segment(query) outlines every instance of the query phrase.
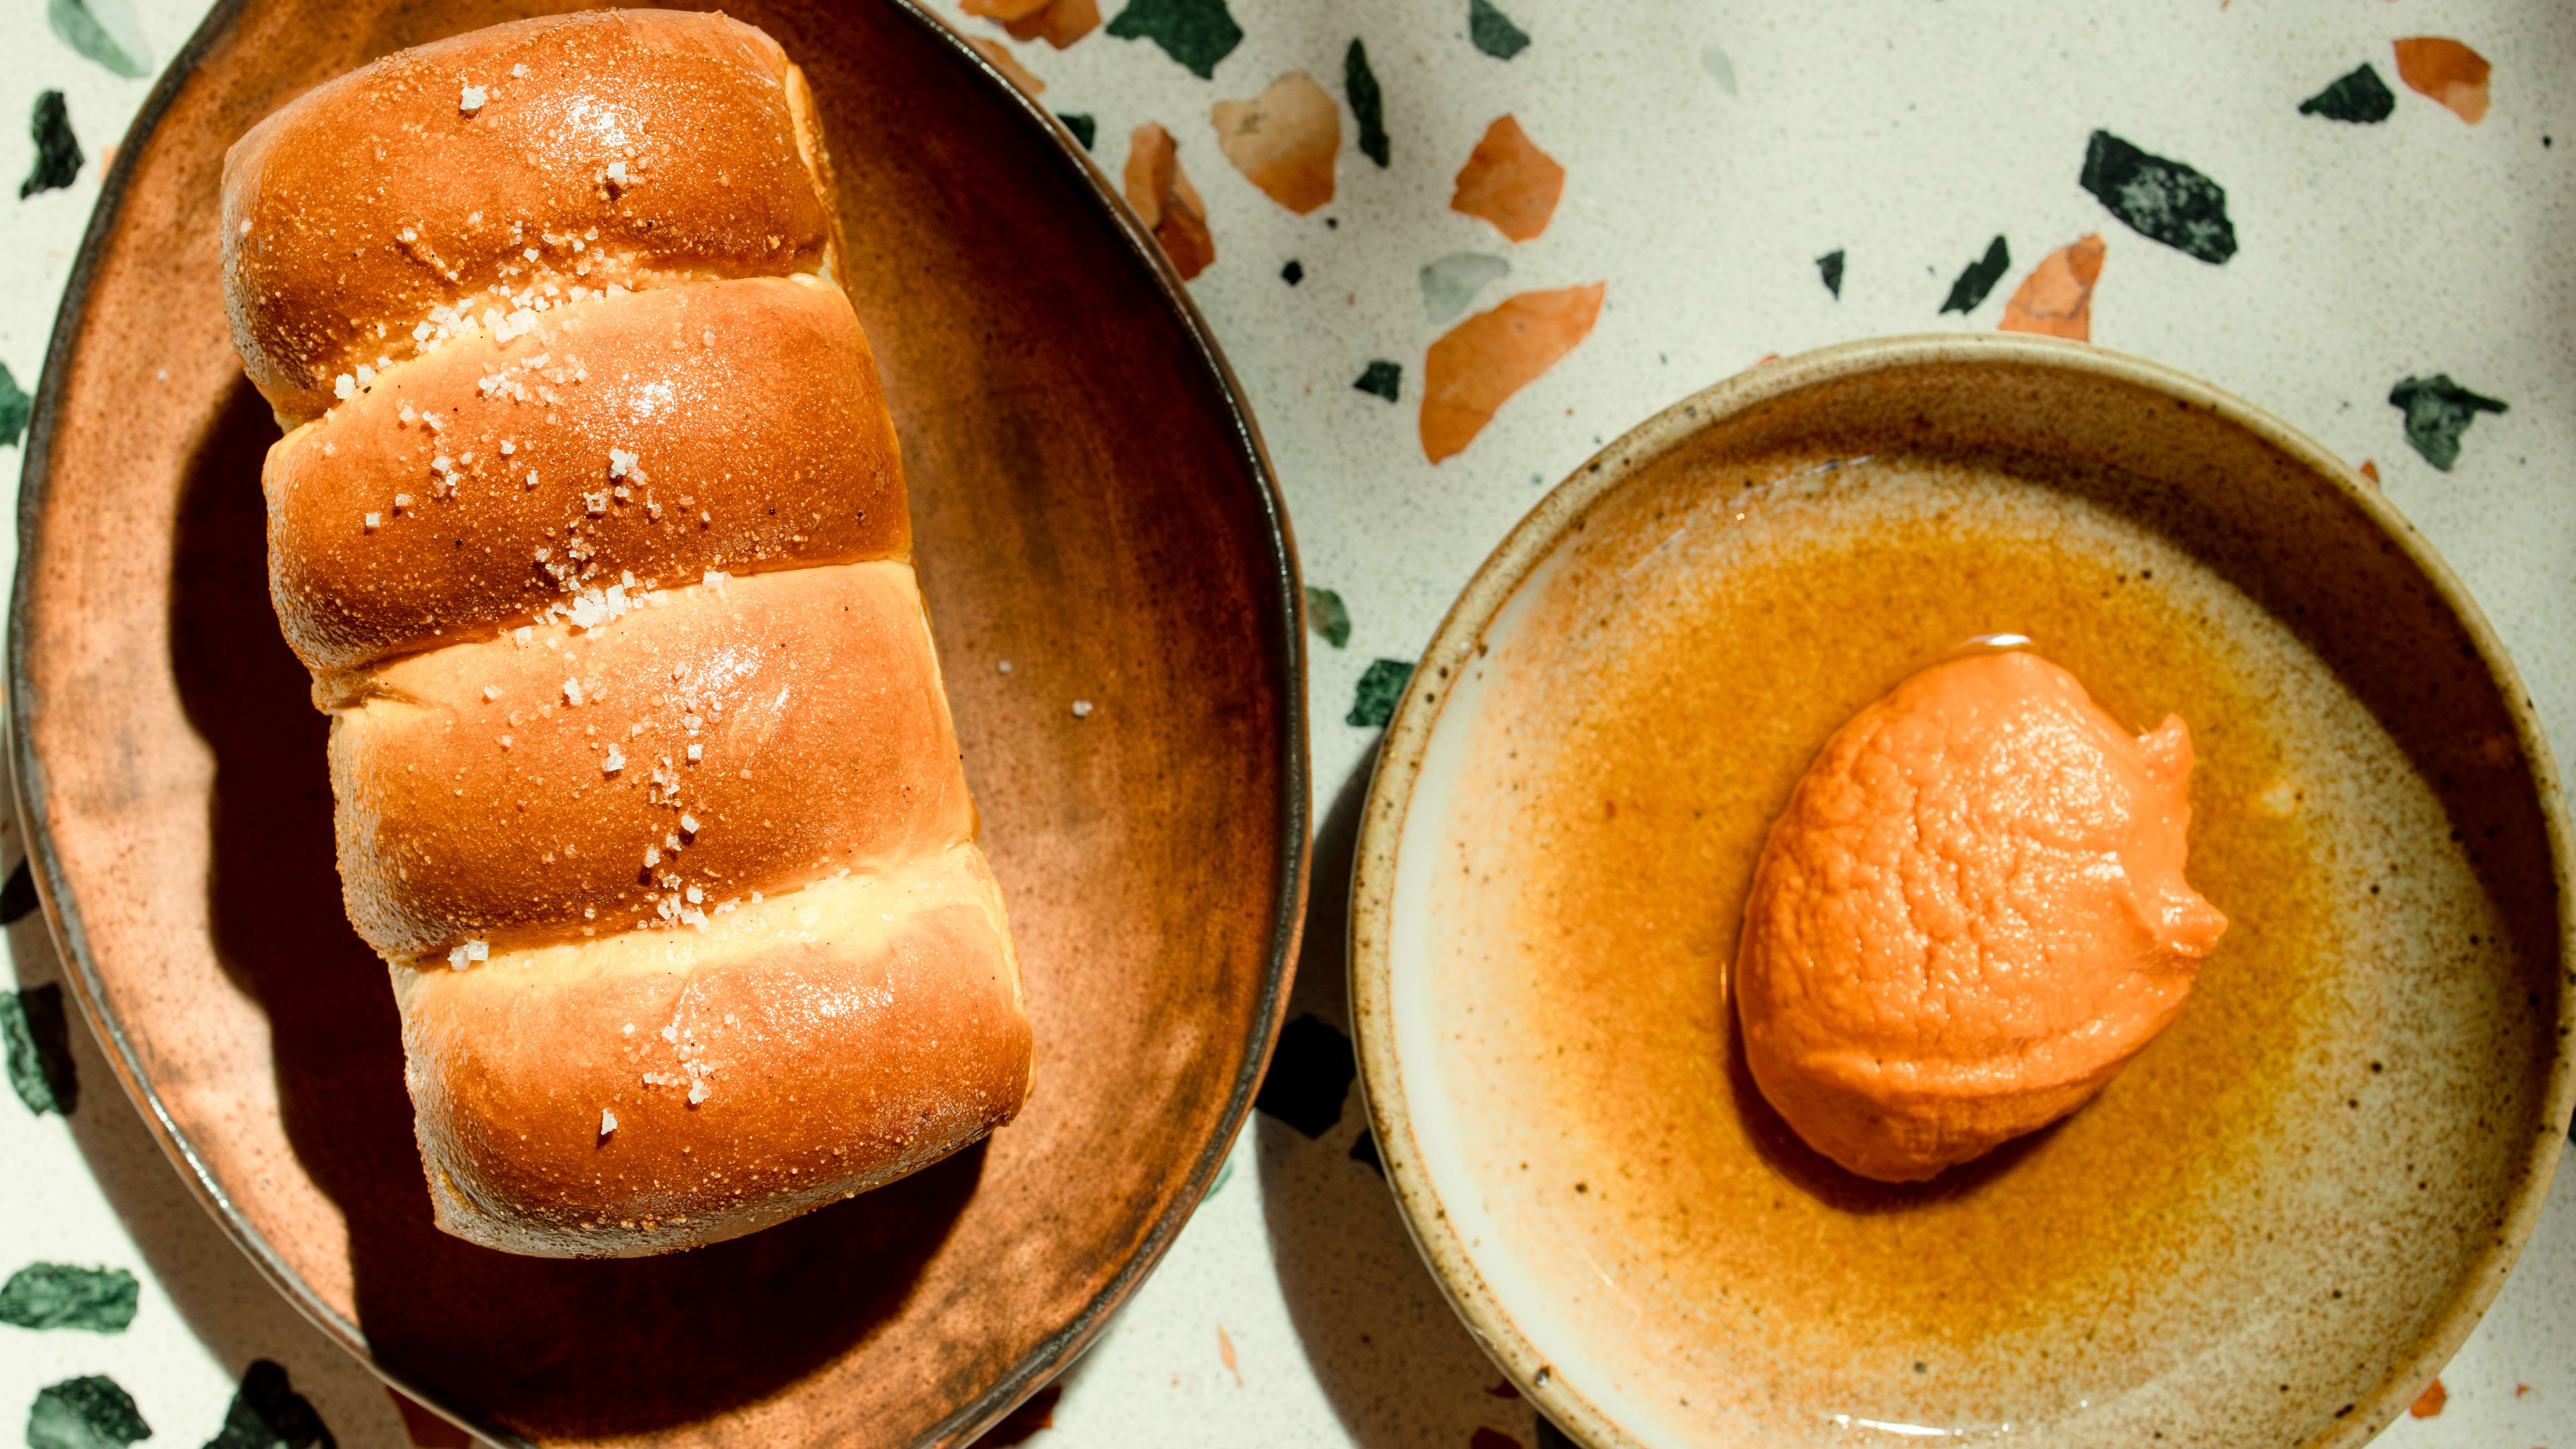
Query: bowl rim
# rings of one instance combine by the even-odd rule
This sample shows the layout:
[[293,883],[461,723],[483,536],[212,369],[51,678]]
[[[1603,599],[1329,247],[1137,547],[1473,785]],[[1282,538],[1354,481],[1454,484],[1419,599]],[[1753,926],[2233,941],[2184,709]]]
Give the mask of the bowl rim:
[[[2462,582],[2403,513],[2351,466],[2276,416],[2163,364],[2067,340],[2023,334],[1934,333],[1848,342],[1761,364],[1675,402],[1600,450],[1540,500],[1493,551],[1458,597],[1421,656],[1387,730],[1366,799],[1353,873],[1347,966],[1363,1098],[1389,1185],[1413,1241],[1471,1334],[1547,1418],[1580,1442],[1603,1449],[1652,1449],[1559,1378],[1527,1337],[1444,1208],[1418,1147],[1393,1025],[1391,940],[1397,856],[1409,805],[1446,700],[1439,663],[1467,658],[1495,616],[1595,505],[1688,438],[1772,400],[1865,373],[1941,366],[2044,368],[2126,383],[2222,418],[2285,454],[2363,513],[2422,575],[2472,639],[2481,665],[2502,697],[2539,796],[2555,885],[2561,962],[2576,961],[2576,854],[2558,773],[2529,695],[2493,628]],[[2452,1356],[2492,1302],[2532,1230],[2548,1195],[2576,1096],[2576,988],[2561,987],[2555,1050],[2542,1108],[2555,1127],[2520,1157],[2523,1172],[2501,1222],[2469,1262],[2456,1292],[2412,1355],[2310,1449],[2356,1449],[2391,1421]]]
[[[1279,883],[1243,1061],[1212,1133],[1171,1202],[1100,1291],[976,1397],[921,1433],[911,1449],[967,1444],[1078,1358],[1160,1262],[1218,1177],[1249,1114],[1283,1023],[1298,956],[1311,873],[1311,787],[1303,579],[1282,489],[1242,383],[1167,255],[1091,154],[1060,121],[920,0],[878,0],[973,74],[988,96],[1045,139],[1138,262],[1222,401],[1236,452],[1252,483],[1265,555],[1260,588],[1278,605],[1265,647],[1286,700],[1273,739],[1281,760],[1274,874]],[[25,444],[17,513],[19,567],[8,604],[6,761],[31,870],[64,977],[127,1096],[189,1190],[266,1280],[310,1322],[390,1388],[502,1449],[541,1449],[521,1435],[480,1420],[373,1358],[361,1327],[332,1309],[248,1222],[163,1102],[122,1022],[112,1010],[48,824],[46,774],[27,726],[35,693],[26,654],[42,536],[59,406],[89,314],[96,266],[125,212],[144,146],[188,82],[256,0],[217,0],[147,94],[119,144],[80,242],[49,339]],[[616,8],[589,0],[576,8]]]

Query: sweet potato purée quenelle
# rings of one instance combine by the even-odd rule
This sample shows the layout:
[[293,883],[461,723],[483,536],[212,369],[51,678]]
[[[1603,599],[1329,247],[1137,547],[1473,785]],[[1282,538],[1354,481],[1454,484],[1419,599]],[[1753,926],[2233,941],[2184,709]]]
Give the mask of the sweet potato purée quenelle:
[[2227,919],[2185,882],[2191,735],[2179,717],[2133,738],[2095,704],[2072,674],[2025,650],[1957,658],[1914,675],[1836,731],[1796,788],[1757,865],[1734,977],[1750,1070],[1766,1099],[1807,1143],[1854,1174],[1890,1182],[1923,1180],[2075,1111],[2176,1016]]

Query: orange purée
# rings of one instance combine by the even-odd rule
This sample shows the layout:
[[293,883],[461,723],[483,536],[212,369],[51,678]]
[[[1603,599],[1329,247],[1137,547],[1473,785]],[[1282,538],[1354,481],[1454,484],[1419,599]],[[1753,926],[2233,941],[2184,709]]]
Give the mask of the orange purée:
[[2187,727],[2173,716],[2145,736],[2130,738],[2069,673],[2028,652],[1957,659],[1920,672],[1848,721],[1824,746],[1771,831],[1754,879],[1733,979],[1749,1067],[1765,1098],[1807,1143],[1851,1172],[1882,1181],[1920,1181],[2075,1111],[2176,1016],[2227,919],[2184,881],[2192,748]]

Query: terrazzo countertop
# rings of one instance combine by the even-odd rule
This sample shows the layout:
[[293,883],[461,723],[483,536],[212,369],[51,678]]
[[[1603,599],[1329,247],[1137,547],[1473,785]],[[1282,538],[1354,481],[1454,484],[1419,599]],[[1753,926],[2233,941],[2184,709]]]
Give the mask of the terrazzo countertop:
[[[1277,1067],[1223,1177],[1163,1265],[1084,1360],[992,1437],[1054,1446],[1243,1444],[1497,1449],[1555,1441],[1456,1323],[1408,1242],[1365,1140],[1352,1079],[1341,942],[1356,809],[1377,736],[1413,658],[1475,566],[1551,482],[1668,401],[1775,355],[1879,334],[2009,327],[2077,337],[2181,367],[2268,408],[2365,468],[2460,570],[2514,652],[2563,759],[2576,750],[2576,636],[2563,626],[2576,585],[2576,229],[2569,218],[2576,93],[2549,76],[2576,55],[2576,8],[2546,0],[2196,0],[2096,8],[1969,0],[1855,0],[1805,7],[1732,0],[934,0],[1017,83],[1038,90],[1158,230],[1244,382],[1280,471],[1310,589],[1318,866],[1306,947]],[[0,1419],[26,1412],[29,1445],[460,1445],[462,1436],[399,1405],[266,1288],[163,1161],[67,1000],[12,825],[0,834],[0,914],[17,991],[0,999],[13,1099],[0,1108]],[[23,0],[0,13],[0,117],[0,180],[24,180],[0,205],[0,458],[16,454],[54,315],[113,144],[204,11],[194,0]],[[2576,1449],[2576,1188],[2563,1178],[2515,1277],[2438,1385],[2380,1441],[2405,1448]]]

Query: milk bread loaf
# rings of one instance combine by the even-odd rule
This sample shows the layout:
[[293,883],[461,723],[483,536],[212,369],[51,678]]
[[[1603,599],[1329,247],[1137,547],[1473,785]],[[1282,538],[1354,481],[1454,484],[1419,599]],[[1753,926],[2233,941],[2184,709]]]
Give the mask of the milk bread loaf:
[[639,1256],[732,1237],[897,1178],[975,1141],[1019,1111],[1033,1053],[1006,913],[984,855],[917,583],[899,451],[865,333],[833,274],[841,248],[829,153],[802,76],[764,33],[716,14],[602,11],[504,24],[388,57],[313,90],[257,125],[228,154],[222,192],[228,315],[247,372],[287,430],[265,463],[271,598],[331,727],[339,863],[350,921],[392,970],[423,1162],[439,1226],[490,1248],[547,1256]]

